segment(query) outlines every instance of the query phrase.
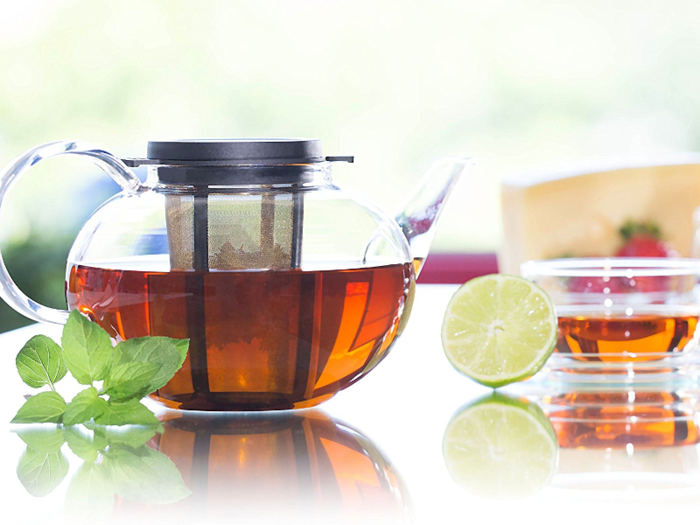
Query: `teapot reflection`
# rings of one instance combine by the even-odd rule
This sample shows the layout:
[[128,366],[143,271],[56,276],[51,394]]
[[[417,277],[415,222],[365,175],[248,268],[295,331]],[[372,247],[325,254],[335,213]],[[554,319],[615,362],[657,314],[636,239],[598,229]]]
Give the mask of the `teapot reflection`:
[[[161,417],[162,428],[140,426],[114,427],[98,426],[27,425],[15,431],[27,446],[18,463],[17,477],[28,493],[36,497],[47,496],[66,481],[65,516],[73,521],[94,523],[96,517],[125,516],[133,523],[179,523],[185,518],[189,524],[225,521],[294,523],[379,521],[384,522],[405,521],[411,514],[408,493],[402,481],[387,459],[368,438],[356,430],[317,411],[243,414],[195,414],[168,412]],[[76,471],[69,477],[70,465],[79,458]]]
[[[347,425],[332,419],[322,412],[312,411],[301,413],[251,414],[239,415],[167,413],[163,419],[164,432],[153,437],[149,445],[167,456],[176,465],[192,495],[174,504],[155,509],[160,517],[165,512],[207,521],[225,519],[251,521],[268,521],[277,518],[286,522],[331,520],[335,522],[366,520],[401,521],[408,516],[410,505],[407,492],[401,480],[386,458],[369,439]],[[147,509],[132,501],[122,500],[119,511],[140,513]]]
[[[534,393],[518,398],[501,394],[488,396],[469,405],[453,418],[445,432],[443,451],[447,467],[454,481],[472,494],[487,498],[506,499],[530,497],[544,489],[575,489],[581,491],[624,490],[630,498],[636,494],[648,498],[649,490],[700,488],[700,458],[697,445],[700,441],[698,423],[699,391],[679,391],[617,390],[608,392],[588,391],[553,393]],[[663,490],[663,498],[672,497],[676,492]]]

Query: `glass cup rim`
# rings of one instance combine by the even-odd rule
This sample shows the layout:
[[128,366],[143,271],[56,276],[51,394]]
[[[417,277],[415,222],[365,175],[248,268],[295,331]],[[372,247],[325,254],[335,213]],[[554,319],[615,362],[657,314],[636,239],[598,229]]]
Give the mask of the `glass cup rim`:
[[652,277],[675,276],[700,276],[700,259],[686,258],[643,258],[613,257],[603,258],[597,257],[595,258],[565,258],[527,261],[521,264],[521,275],[526,278],[547,277]]

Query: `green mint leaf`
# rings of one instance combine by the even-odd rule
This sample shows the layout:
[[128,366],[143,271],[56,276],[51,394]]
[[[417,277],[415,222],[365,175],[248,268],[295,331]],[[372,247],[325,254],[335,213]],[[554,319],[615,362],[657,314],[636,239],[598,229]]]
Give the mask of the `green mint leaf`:
[[103,387],[103,393],[109,395],[111,401],[123,402],[132,399],[140,399],[152,391],[150,387],[155,378],[159,373],[162,366],[160,364],[151,362],[126,362],[113,365],[105,380]]
[[177,349],[181,353],[181,358],[178,365],[178,369],[183,365],[186,359],[189,347],[190,339],[173,339],[174,343]]
[[67,406],[62,419],[62,423],[66,426],[74,425],[86,422],[101,415],[107,409],[107,401],[99,397],[97,390],[93,387],[90,387],[77,394]]
[[104,458],[104,464],[108,471],[118,495],[126,499],[138,502],[154,504],[170,504],[189,496],[191,492],[184,483],[180,473],[175,465],[166,455],[147,446],[142,446],[137,449],[125,448],[116,446],[108,451]]
[[159,426],[161,425],[153,413],[144,405],[138,400],[134,399],[123,403],[109,401],[107,408],[103,414],[95,418],[95,423],[99,425],[136,425]]
[[60,451],[52,452],[42,452],[27,448],[20,458],[17,469],[17,475],[20,481],[28,492],[35,497],[42,497],[50,493],[59,485],[66,475],[68,471],[68,462],[66,458]]
[[55,423],[59,423],[62,415],[66,408],[66,401],[57,393],[52,391],[50,392],[42,392],[27,399],[25,403],[19,410],[10,423],[41,423],[46,422]]
[[[144,395],[155,391],[165,385],[179,369],[184,361],[183,356],[183,341],[164,337],[152,336],[130,339],[119,343],[115,348],[118,364],[129,363],[156,363],[160,365],[159,371],[150,382]],[[186,356],[186,348],[184,351]]]
[[96,433],[89,433],[83,432],[79,426],[63,427],[64,437],[71,451],[76,455],[85,461],[90,462],[94,462],[97,458],[98,452],[107,447],[108,443],[106,439]]
[[107,516],[111,516],[114,506],[115,491],[107,470],[103,465],[85,461],[73,476],[66,492],[64,514],[72,521],[88,523]]
[[39,452],[56,452],[60,450],[65,441],[60,426],[34,426],[26,427],[16,431],[17,435],[24,441],[29,448]]
[[25,383],[34,388],[39,388],[48,384],[53,390],[54,384],[66,375],[67,369],[62,354],[61,347],[47,336],[38,335],[31,338],[20,351],[16,358],[16,365],[20,376]]
[[73,309],[63,330],[62,343],[66,365],[77,381],[82,384],[91,385],[93,381],[98,381],[105,378],[112,363],[114,353],[109,336],[105,330],[95,323],[91,322],[76,310]]

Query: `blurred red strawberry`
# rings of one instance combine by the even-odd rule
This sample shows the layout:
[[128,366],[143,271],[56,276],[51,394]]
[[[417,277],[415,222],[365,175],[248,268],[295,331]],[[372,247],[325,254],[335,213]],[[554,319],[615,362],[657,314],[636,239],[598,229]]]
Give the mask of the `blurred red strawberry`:
[[628,221],[620,228],[620,234],[625,242],[615,255],[621,257],[679,257],[679,255],[669,243],[661,240],[661,233],[658,225],[650,221],[642,223],[632,221]]
[[[641,222],[628,221],[620,228],[620,233],[625,242],[615,255],[619,257],[652,257],[671,258],[680,256],[674,249],[671,244],[662,240],[660,229],[653,221]],[[668,277],[640,277],[629,280],[629,292],[644,292],[663,291],[668,288]]]

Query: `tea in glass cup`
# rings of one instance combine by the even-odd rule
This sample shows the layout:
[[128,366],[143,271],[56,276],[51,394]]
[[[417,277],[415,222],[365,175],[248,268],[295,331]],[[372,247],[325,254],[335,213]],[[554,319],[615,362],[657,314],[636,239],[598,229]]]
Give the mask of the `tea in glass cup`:
[[559,327],[559,334],[553,359],[558,362],[564,372],[628,374],[672,371],[667,366],[695,348],[696,329],[700,312],[697,284],[700,277],[700,259],[634,258],[576,259],[575,258],[525,262],[521,268],[522,275],[544,288],[555,303]]

